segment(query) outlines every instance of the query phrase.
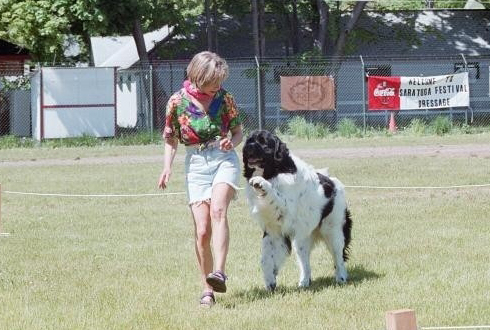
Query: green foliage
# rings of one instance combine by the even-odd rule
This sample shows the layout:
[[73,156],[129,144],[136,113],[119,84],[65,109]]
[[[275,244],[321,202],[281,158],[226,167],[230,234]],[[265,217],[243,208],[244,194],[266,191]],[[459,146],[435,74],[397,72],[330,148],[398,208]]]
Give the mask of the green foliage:
[[161,0],[139,1],[88,0],[1,0],[0,5],[0,37],[15,43],[29,50],[35,61],[46,62],[60,62],[65,60],[64,53],[69,38],[76,40],[86,52],[90,35],[120,35],[131,34],[134,21],[139,18],[145,31],[159,28],[166,24],[185,26],[185,20],[190,16],[196,16],[202,8],[197,0],[176,1]]
[[[418,1],[394,0],[378,0],[371,3],[369,9],[376,10],[386,11],[397,10],[420,10],[427,9],[426,2],[422,0]],[[467,1],[467,0],[433,0],[433,9],[446,9],[448,8],[459,9],[463,9]],[[486,1],[480,1],[487,9],[490,8],[490,4]],[[356,1],[345,1],[344,5],[348,5]]]
[[[147,131],[135,132],[137,133],[125,132],[120,134],[114,138],[97,138],[92,136],[86,135],[76,138],[49,139],[39,142],[30,138],[11,136],[13,135],[0,136],[0,150],[5,149],[25,148],[46,147],[55,149],[60,148],[88,147],[105,146],[134,146],[153,145],[161,143],[161,134],[157,131],[152,132]],[[280,135],[286,134],[290,137],[307,140],[322,139],[328,139],[340,137],[344,138],[348,140],[359,138],[364,139],[368,141],[372,138],[376,138],[392,136],[385,128],[378,128],[368,127],[365,132],[355,124],[352,119],[345,118],[338,123],[337,131],[333,131],[323,124],[308,122],[302,116],[296,116],[287,122],[283,128],[277,130],[276,133]],[[447,122],[444,116],[427,125],[423,120],[417,118],[412,120],[405,130],[399,130],[395,135],[407,137],[414,137],[418,138],[424,136],[436,135],[440,136],[450,134],[455,136],[462,135],[487,133],[490,132],[490,127],[471,126],[466,124],[451,126]],[[247,121],[245,115],[242,120]],[[248,132],[244,130],[245,137]]]
[[362,136],[362,133],[360,128],[356,126],[355,122],[352,119],[348,118],[343,118],[338,124],[337,128],[337,132],[339,136],[344,137],[357,137]]
[[29,50],[35,61],[59,61],[63,60],[66,37],[71,34],[92,33],[103,24],[103,17],[95,5],[98,0],[46,0],[42,1],[28,0],[2,0],[0,4],[0,37],[13,42]]
[[[0,37],[28,49],[36,62],[65,62],[64,51],[70,40],[78,42],[86,58],[89,47],[89,37],[93,35],[127,35],[132,33],[134,20],[140,20],[145,32],[167,25],[176,26],[181,34],[190,35],[198,25],[199,20],[198,16],[203,14],[205,2],[198,0],[150,0],[144,1],[88,0],[0,0]],[[264,2],[265,10],[276,13],[281,18],[267,27],[266,34],[281,34],[290,27],[284,25],[293,13],[291,1],[268,0]],[[245,1],[221,0],[210,1],[212,10],[219,16],[241,18],[250,12],[250,3]],[[335,40],[341,28],[338,24],[338,15],[351,11],[357,1],[341,1],[325,0],[330,10],[328,33],[331,39]],[[299,28],[314,30],[318,25],[319,14],[314,1],[297,0],[297,18],[304,25]],[[365,8],[372,10],[416,10],[425,9],[424,1],[381,0],[370,2]],[[438,0],[434,2],[435,8],[463,8],[467,0]],[[368,33],[357,28],[352,30],[350,40],[357,38],[374,38]],[[348,41],[347,52],[352,51],[356,45]],[[315,51],[306,50],[304,57],[311,57]],[[187,38],[187,47],[192,48],[191,38]],[[482,2],[489,9],[489,2]],[[432,33],[431,27],[426,27]],[[174,54],[168,53],[169,58]]]
[[44,140],[43,145],[50,147],[61,147],[59,146],[68,147],[91,147],[95,146],[99,144],[99,139],[95,137],[88,135],[83,135],[82,137],[72,138],[54,139]]
[[297,60],[298,64],[307,64],[305,65],[311,64],[312,61],[316,63],[318,60],[323,58],[321,51],[317,48],[313,48],[313,49],[305,51],[297,55]]
[[[460,133],[465,134],[471,134],[472,132],[472,127],[469,125],[465,123],[464,123],[457,127],[456,128]],[[455,128],[453,124],[453,126],[453,131]]]
[[314,139],[325,138],[329,133],[329,129],[325,126],[320,123],[315,123],[307,122],[304,117],[296,116],[294,118],[288,121],[287,128],[287,133],[296,137],[301,138],[310,139]]
[[[424,120],[418,118],[412,119],[409,126],[406,128],[406,132],[408,132],[416,136],[420,136],[425,134],[432,133],[441,136],[450,133],[453,129],[453,127],[450,118],[447,116],[438,116],[427,125]],[[464,134],[468,134],[473,131],[470,125],[464,124],[459,131]]]
[[450,119],[446,116],[438,116],[431,122],[431,126],[434,133],[438,135],[444,135],[450,132],[452,127]]
[[120,35],[130,35],[133,30],[133,23],[136,19],[140,20],[145,31],[161,27],[166,24],[175,24],[181,18],[180,13],[177,9],[175,1],[162,1],[158,0],[144,1],[126,1],[100,0],[98,4],[100,10],[103,14],[107,25],[107,29],[106,33],[116,33]]
[[349,139],[358,138],[364,138],[368,140],[371,138],[388,137],[394,136],[417,137],[436,135],[440,136],[449,134],[453,134],[456,136],[460,134],[473,134],[488,133],[490,129],[489,127],[474,126],[466,124],[456,125],[452,125],[448,117],[440,116],[436,118],[428,125],[422,118],[415,118],[411,120],[410,124],[403,129],[398,130],[396,134],[390,133],[385,127],[366,127],[366,131],[359,127],[351,118],[344,118],[338,123],[336,131],[331,131],[328,127],[321,123],[307,122],[303,116],[297,116],[286,122],[286,128],[281,128],[277,130],[277,134],[285,134],[296,138],[305,139],[319,139],[340,137]]
[[363,40],[363,42],[368,43],[375,43],[379,37],[378,35],[364,28],[356,28],[350,32],[348,42],[346,43],[345,50],[345,54],[348,55],[356,52],[359,46],[357,41],[355,40]]
[[28,76],[19,76],[12,79],[7,79],[4,77],[0,77],[0,86],[2,86],[2,88],[1,92],[12,90],[19,90],[17,89],[25,90],[29,90],[31,86],[30,81],[30,77]]
[[408,127],[407,126],[407,131],[415,135],[422,135],[426,133],[428,129],[427,126],[423,120],[419,118],[414,118],[416,119],[412,119]]
[[126,146],[133,145],[145,145],[152,144],[161,140],[161,135],[157,132],[153,132],[153,134],[149,131],[143,131],[138,133],[128,134],[121,134],[116,138],[111,141],[111,144],[116,145]]
[[12,135],[8,135],[4,136],[0,136],[0,149],[4,149],[23,148],[31,148],[35,145],[34,144],[33,140],[29,138],[22,138],[16,137]]
[[80,137],[72,138],[48,139],[38,142],[30,138],[21,137],[17,137],[10,135],[0,137],[0,149],[25,148],[31,148],[35,146],[41,146],[51,148],[63,148],[84,147],[107,146],[121,146],[142,145],[146,145],[158,143],[161,141],[161,137],[159,133],[155,132],[154,133],[142,131],[143,132],[131,133],[124,133],[114,138],[99,138],[88,135],[84,135]]

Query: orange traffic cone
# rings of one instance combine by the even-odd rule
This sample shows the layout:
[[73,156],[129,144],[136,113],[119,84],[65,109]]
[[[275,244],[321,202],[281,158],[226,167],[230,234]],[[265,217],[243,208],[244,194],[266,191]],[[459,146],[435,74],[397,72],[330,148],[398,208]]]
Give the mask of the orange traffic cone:
[[390,114],[389,128],[389,132],[394,133],[398,130],[397,129],[396,125],[394,112],[392,111]]

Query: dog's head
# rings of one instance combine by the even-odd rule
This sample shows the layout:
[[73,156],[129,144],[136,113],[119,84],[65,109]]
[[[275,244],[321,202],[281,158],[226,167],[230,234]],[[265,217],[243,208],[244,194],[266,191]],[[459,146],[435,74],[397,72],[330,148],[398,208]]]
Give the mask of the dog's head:
[[295,173],[297,169],[286,145],[277,136],[266,130],[254,130],[247,138],[243,150],[244,176],[248,179],[255,175],[260,175],[267,180],[276,176],[281,173]]

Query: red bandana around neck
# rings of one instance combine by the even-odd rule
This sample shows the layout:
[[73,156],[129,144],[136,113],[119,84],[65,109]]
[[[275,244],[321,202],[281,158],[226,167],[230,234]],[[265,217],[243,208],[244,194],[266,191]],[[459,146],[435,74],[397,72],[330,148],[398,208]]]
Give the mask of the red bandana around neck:
[[213,97],[207,94],[203,93],[188,80],[184,80],[183,86],[188,94],[195,98],[197,100],[207,102],[205,101],[210,101]]

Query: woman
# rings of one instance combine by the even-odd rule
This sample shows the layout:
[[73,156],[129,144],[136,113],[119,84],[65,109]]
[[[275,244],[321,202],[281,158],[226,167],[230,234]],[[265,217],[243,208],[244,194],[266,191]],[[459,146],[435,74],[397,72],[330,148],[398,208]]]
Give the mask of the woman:
[[242,140],[243,136],[241,124],[233,96],[220,86],[228,75],[228,67],[226,61],[214,53],[205,51],[195,55],[187,67],[187,80],[184,81],[183,88],[171,96],[167,105],[165,126],[163,136],[165,140],[164,166],[157,185],[165,190],[172,172],[172,165],[179,142],[186,146],[185,170],[187,196],[194,223],[195,233],[195,249],[204,290],[200,302],[201,306],[209,307],[215,304],[214,292],[226,292],[225,264],[229,245],[229,231],[227,213],[230,202],[235,195],[240,176],[240,168],[238,156],[234,149]]

